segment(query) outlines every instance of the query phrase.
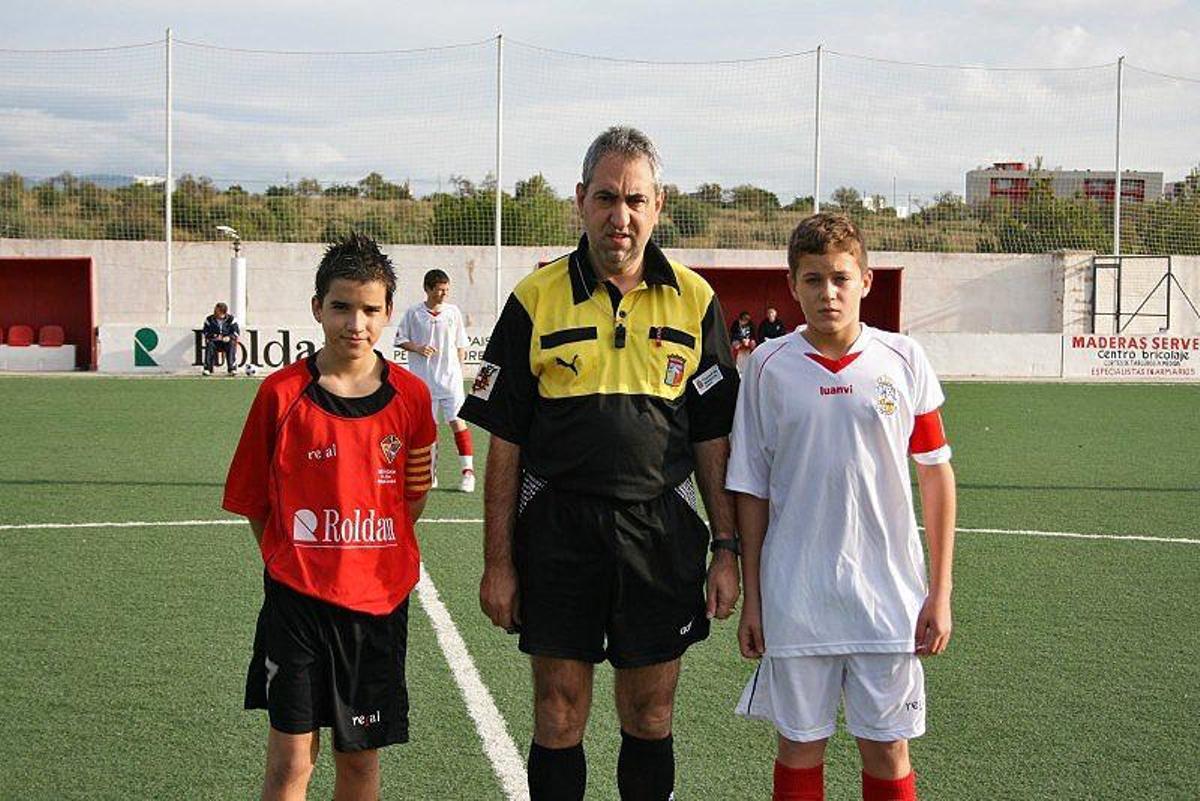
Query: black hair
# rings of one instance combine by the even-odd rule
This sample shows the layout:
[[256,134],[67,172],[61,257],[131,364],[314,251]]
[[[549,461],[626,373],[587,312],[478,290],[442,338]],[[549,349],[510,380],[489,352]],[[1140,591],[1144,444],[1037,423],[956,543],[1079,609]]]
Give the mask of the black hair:
[[363,234],[352,231],[347,237],[328,246],[318,267],[315,280],[315,290],[318,303],[322,303],[332,281],[339,278],[360,282],[378,281],[384,284],[386,292],[386,304],[391,307],[396,285],[396,274],[390,258],[383,254],[374,240]]
[[450,279],[447,273],[440,269],[430,269],[424,276],[423,283],[424,289],[428,290],[432,289],[439,284],[446,283],[450,283]]

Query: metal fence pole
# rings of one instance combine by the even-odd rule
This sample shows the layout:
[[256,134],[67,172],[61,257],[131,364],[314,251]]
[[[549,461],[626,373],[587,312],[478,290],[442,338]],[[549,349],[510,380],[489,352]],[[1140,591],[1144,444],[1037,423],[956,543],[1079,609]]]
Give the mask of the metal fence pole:
[[813,213],[820,212],[820,155],[821,133],[821,99],[822,77],[822,46],[818,44],[816,52],[815,99],[813,173]]
[[1121,237],[1122,175],[1121,142],[1122,114],[1123,55],[1117,60],[1116,103],[1115,148],[1115,170],[1113,212],[1113,255],[1121,255]]
[[166,325],[170,326],[173,322],[173,289],[172,285],[173,273],[172,251],[173,235],[173,137],[172,133],[173,113],[173,65],[172,61],[173,41],[172,32],[169,26],[166,30],[166,77],[165,110],[165,153],[166,159],[164,183],[165,206],[164,221],[164,236],[166,280],[165,285]]
[[496,145],[495,168],[496,179],[495,212],[495,313],[498,321],[502,308],[502,278],[501,274],[502,260],[502,162],[503,136],[503,34],[499,33],[497,37],[496,98]]

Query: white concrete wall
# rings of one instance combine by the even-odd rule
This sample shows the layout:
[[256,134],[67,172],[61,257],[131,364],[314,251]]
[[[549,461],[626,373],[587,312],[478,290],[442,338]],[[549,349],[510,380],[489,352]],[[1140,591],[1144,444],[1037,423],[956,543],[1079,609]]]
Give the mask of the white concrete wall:
[[[902,328],[911,333],[1082,333],[1090,330],[1090,253],[1074,252],[1044,255],[877,252],[871,255],[873,265],[903,266]],[[166,324],[163,244],[150,242],[0,239],[0,255],[55,256],[92,256],[97,266],[97,323]],[[260,325],[305,325],[311,320],[308,310],[315,268],[323,250],[323,245],[249,242],[243,251],[248,263],[248,308],[245,322]],[[432,266],[446,270],[453,282],[453,300],[463,309],[469,329],[490,331],[495,319],[494,247],[386,246],[399,274],[397,308],[422,298],[421,277]],[[230,247],[225,243],[177,243],[174,252],[174,325],[198,324],[218,300],[228,300]],[[688,249],[669,249],[670,256],[691,266],[781,268],[787,263],[784,251]],[[538,263],[562,255],[570,246],[504,247],[501,303],[518,280]],[[1193,302],[1200,305],[1200,257],[1175,257],[1175,273]],[[1184,334],[1200,331],[1200,322],[1178,293],[1174,294],[1172,331]]]
[[934,369],[942,379],[965,378],[1059,378],[1062,374],[1062,334],[982,334],[960,333],[918,333],[913,336],[923,347]]
[[[1063,254],[953,254],[878,251],[869,254],[872,266],[903,266],[901,324],[909,332],[996,332],[1015,333],[1030,332],[1053,333],[1062,330]],[[786,251],[753,250],[671,249],[667,253],[690,266],[723,266],[745,268],[786,268]]]
[[1191,304],[1200,310],[1200,256],[1175,256],[1172,260],[1173,273],[1180,283],[1180,287],[1173,288],[1171,297],[1172,311],[1171,332],[1187,335],[1200,334],[1200,318],[1189,304],[1179,293],[1180,288],[1185,292]]

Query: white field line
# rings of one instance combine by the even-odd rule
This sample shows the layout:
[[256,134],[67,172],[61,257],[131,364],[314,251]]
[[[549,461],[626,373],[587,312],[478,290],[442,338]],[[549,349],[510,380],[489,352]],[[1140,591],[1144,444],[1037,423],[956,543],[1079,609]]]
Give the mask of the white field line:
[[[1193,545],[1200,545],[1200,538],[1168,537],[1134,534],[1106,534],[1050,531],[1025,529],[977,528],[956,528],[957,533],[970,534],[988,534],[1029,536],[1033,537],[1125,541]],[[122,528],[245,525],[244,519],[212,519],[204,520],[146,521],[60,523],[0,524],[0,531],[21,530],[88,529]],[[483,524],[482,518],[431,518],[419,520],[418,526],[430,524]]]
[[1014,529],[982,528],[958,528],[956,532],[976,534],[1003,534],[1034,537],[1097,540],[1112,540],[1146,542],[1200,545],[1200,539],[1190,538],[1176,538],[1152,536],[1148,535],[1124,534],[1118,535]]
[[432,623],[439,643],[472,718],[486,754],[507,798],[513,801],[528,801],[529,797],[524,763],[491,694],[482,680],[464,642],[447,609],[441,601],[436,588],[422,563],[417,592],[421,604]]
[[[529,797],[523,760],[489,691],[480,676],[465,644],[422,563],[417,590],[418,598],[433,626],[439,643],[482,742],[484,751],[508,799],[512,801],[527,801]],[[246,525],[242,519],[214,519],[208,520],[142,521],[71,523],[0,524],[0,531],[27,530]],[[1006,534],[1032,537],[1129,541],[1174,544],[1200,545],[1200,538],[1171,538],[1129,534],[1098,534],[1016,529],[982,528],[958,528],[958,533],[977,534]],[[480,518],[433,518],[421,520],[419,524],[482,524]]]
[[[529,801],[524,763],[501,715],[474,664],[467,647],[422,563],[416,592],[421,605],[433,625],[438,641],[482,742],[483,748],[508,799],[512,801]],[[212,520],[144,521],[81,523],[0,524],[0,530],[33,530],[56,529],[247,525],[243,519],[218,519]],[[481,523],[482,519],[464,519],[444,518],[422,521],[426,523]]]
[[[9,530],[81,529],[157,527],[170,527],[246,525],[246,520],[242,518],[225,518],[223,519],[156,521],[91,522],[73,523],[40,523],[18,524],[0,524],[0,531]],[[483,519],[463,518],[442,518],[438,519],[421,519],[417,524],[483,524]]]

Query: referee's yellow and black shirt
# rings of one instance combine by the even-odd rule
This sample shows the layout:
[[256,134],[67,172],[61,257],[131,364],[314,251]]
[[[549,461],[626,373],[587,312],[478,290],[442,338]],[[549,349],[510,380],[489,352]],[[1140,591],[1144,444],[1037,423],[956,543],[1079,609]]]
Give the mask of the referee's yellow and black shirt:
[[600,280],[590,264],[586,234],[577,249],[523,278],[510,296],[493,332],[478,375],[460,413],[463,418],[520,447],[523,468],[560,489],[630,501],[647,500],[684,481],[694,469],[692,444],[729,434],[739,385],[726,328],[714,291],[697,273],[668,259],[652,241],[645,248],[643,281],[623,296],[610,282]]

